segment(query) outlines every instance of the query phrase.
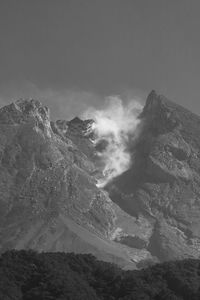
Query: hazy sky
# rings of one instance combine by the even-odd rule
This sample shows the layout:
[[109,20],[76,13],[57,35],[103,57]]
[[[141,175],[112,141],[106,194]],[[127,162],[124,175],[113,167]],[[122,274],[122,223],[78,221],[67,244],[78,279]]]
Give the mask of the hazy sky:
[[200,114],[200,0],[69,0],[0,0],[0,100],[2,104],[21,96],[42,98],[54,111],[55,116],[67,117],[77,113],[88,105],[97,104],[102,101],[103,95],[117,94],[146,96],[153,89],[179,103]]

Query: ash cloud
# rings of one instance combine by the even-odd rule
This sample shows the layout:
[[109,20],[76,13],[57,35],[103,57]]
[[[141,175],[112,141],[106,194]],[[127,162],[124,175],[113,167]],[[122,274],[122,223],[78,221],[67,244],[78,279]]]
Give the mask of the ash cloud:
[[90,118],[95,121],[90,129],[94,132],[94,141],[97,150],[97,154],[104,164],[103,173],[103,178],[99,180],[97,187],[103,187],[114,178],[129,169],[131,165],[131,154],[128,149],[129,141],[135,139],[138,134],[138,126],[140,122],[138,116],[142,109],[142,105],[138,101],[132,100],[125,104],[119,96],[112,96],[106,98],[105,106],[101,110],[91,108],[84,113],[84,118]]

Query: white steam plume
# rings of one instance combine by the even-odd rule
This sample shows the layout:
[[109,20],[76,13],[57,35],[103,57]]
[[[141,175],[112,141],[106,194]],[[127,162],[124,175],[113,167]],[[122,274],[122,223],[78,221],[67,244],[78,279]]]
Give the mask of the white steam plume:
[[111,180],[115,177],[121,174],[130,168],[131,162],[131,155],[128,150],[127,146],[130,139],[133,139],[136,135],[136,129],[139,123],[139,119],[137,117],[140,112],[142,108],[141,104],[135,101],[130,101],[128,105],[123,104],[122,100],[117,96],[114,96],[106,98],[106,105],[105,109],[99,110],[91,108],[85,113],[85,117],[95,120],[91,128],[94,133],[95,137],[94,141],[98,148],[98,144],[104,143],[104,147],[99,150],[98,154],[104,165],[103,173],[104,177],[100,179],[97,185],[99,187],[103,187]]

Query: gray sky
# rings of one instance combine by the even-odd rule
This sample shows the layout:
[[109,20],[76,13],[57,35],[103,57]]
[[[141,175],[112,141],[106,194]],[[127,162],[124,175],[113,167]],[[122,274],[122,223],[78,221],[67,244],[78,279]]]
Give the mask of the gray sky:
[[41,98],[53,111],[55,117],[67,117],[76,114],[89,105],[99,105],[104,95],[117,94],[122,94],[130,97],[136,94],[144,97],[153,89],[195,112],[200,114],[199,88],[200,84],[200,0],[69,0],[0,0],[0,97],[1,105],[21,96]]

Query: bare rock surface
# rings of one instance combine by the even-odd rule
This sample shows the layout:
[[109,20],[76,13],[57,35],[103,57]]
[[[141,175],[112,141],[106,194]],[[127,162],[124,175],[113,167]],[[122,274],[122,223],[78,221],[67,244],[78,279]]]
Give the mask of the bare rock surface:
[[152,91],[140,116],[141,122],[141,132],[137,142],[133,148],[133,163],[131,169],[124,173],[107,186],[105,190],[99,189],[96,185],[99,174],[94,145],[91,138],[87,133],[88,127],[92,124],[92,120],[81,121],[78,117],[70,121],[61,120],[50,122],[49,110],[36,100],[21,100],[0,109],[0,252],[11,248],[22,249],[32,248],[41,251],[58,251],[82,253],[92,253],[100,259],[117,263],[124,268],[136,268],[138,264],[143,266],[159,261],[189,257],[199,257],[200,249],[200,118],[183,108]]
[[157,257],[161,261],[191,257],[199,258],[200,254],[200,146],[200,118],[191,112],[161,96],[152,91],[147,100],[146,104],[140,117],[142,121],[143,126],[139,141],[134,150],[134,154],[136,158],[130,170],[123,174],[118,178],[107,188],[110,193],[110,197],[123,209],[136,218],[142,217],[151,224],[151,236],[147,238],[147,244],[146,248],[152,255]]
[[134,268],[139,260],[147,258],[151,259],[151,254],[145,249],[132,248],[116,240],[120,236],[134,235],[138,232],[146,232],[145,225],[137,222],[135,218],[127,214],[111,201],[107,192],[96,187],[96,178],[92,175],[96,168],[92,158],[95,151],[93,144],[85,134],[87,127],[91,120],[83,121],[77,118],[69,122],[61,121],[54,123],[50,122],[48,109],[37,100],[20,100],[15,103],[0,109],[0,216],[0,252],[11,248],[22,249],[32,248],[41,251],[60,251],[84,253],[94,253],[98,258],[117,263],[122,266],[128,268]]

